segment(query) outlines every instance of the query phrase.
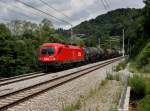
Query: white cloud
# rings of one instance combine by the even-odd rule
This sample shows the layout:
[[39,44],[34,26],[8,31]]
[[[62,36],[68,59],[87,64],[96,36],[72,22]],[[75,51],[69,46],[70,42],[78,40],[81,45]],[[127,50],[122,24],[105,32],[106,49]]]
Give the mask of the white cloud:
[[[42,0],[46,2],[51,6],[68,16],[70,17],[68,18],[66,17],[61,14],[50,8],[44,4],[39,1],[41,0],[19,0],[21,1],[31,5],[45,12],[55,16],[59,18],[60,19],[66,20],[66,21],[71,23],[74,26],[78,24],[83,21],[88,20],[92,18],[94,18],[99,15],[105,13],[110,10],[113,10],[119,8],[140,8],[144,7],[143,0],[105,0],[105,5],[108,4],[109,4],[109,8],[105,9],[103,4],[102,1],[103,0]],[[20,3],[15,0],[1,0],[0,3],[0,14],[1,12],[0,18],[11,19],[15,19],[30,20],[35,22],[39,22],[44,18],[49,18],[53,23],[56,28],[61,27],[66,28],[70,28],[70,25],[63,23],[48,16],[28,7],[27,7]]]

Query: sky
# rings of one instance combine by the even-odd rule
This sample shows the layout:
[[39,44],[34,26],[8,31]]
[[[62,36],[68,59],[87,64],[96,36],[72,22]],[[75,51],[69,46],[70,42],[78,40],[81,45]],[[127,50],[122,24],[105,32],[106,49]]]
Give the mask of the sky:
[[[38,23],[44,18],[51,20],[55,28],[62,28],[67,29],[71,27],[71,25],[74,26],[86,20],[89,20],[94,18],[98,16],[99,15],[106,13],[109,11],[114,10],[120,8],[143,8],[144,6],[143,0],[0,0],[0,20],[1,22],[5,21],[6,22],[8,21],[17,19],[22,20],[27,20]],[[36,8],[37,9],[43,11],[41,12],[40,12],[21,3],[18,1],[24,2],[24,3]]]

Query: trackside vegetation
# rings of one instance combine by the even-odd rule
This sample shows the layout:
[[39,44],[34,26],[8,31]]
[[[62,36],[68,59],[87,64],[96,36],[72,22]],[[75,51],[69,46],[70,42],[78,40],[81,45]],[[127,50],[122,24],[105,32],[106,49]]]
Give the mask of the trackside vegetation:
[[117,71],[124,70],[126,68],[128,61],[127,59],[126,59],[122,61],[115,67],[114,71],[119,72]]
[[38,69],[37,62],[36,64],[38,53],[38,48],[42,42],[49,42],[56,41],[56,39],[52,38],[49,37],[49,35],[54,33],[54,29],[51,27],[53,27],[50,21],[46,19],[43,19],[39,25],[32,23],[28,21],[22,21],[18,20],[12,21],[7,25],[2,23],[0,25],[0,77],[8,77],[17,75],[30,72],[37,71]]
[[[97,88],[93,88],[91,89],[85,94],[80,95],[80,97],[71,104],[69,105],[63,106],[63,111],[84,111],[82,110],[87,111],[103,111],[105,109],[106,111],[106,109],[110,111],[117,111],[117,105],[118,105],[121,94],[122,87],[122,83],[118,80],[116,82],[115,78],[116,80],[115,76],[113,79],[109,79],[105,78],[107,79],[101,81],[101,82]],[[107,108],[104,108],[102,105],[106,106],[107,104]],[[95,107],[92,107],[93,106]]]
[[149,41],[146,45],[136,57],[134,61],[131,61],[130,68],[131,72],[135,72],[148,73],[150,72],[150,43]]
[[134,76],[129,78],[129,84],[131,87],[131,94],[130,92],[131,96],[131,101],[134,101],[136,104],[137,111],[149,111],[150,109],[150,104],[149,106],[150,100],[150,79],[148,78],[142,77],[144,76],[138,75],[137,74],[135,75]]
[[126,40],[130,43],[128,44],[130,48],[128,51],[130,59],[130,63],[129,70],[137,75],[132,76],[134,77],[129,78],[129,84],[131,87],[131,102],[136,102],[136,110],[139,111],[149,111],[150,109],[150,101],[149,97],[150,93],[149,94],[150,86],[150,64],[150,21],[149,23],[150,17],[150,0],[144,0],[145,6],[141,11],[141,13],[130,25],[125,32],[126,38]]
[[142,100],[139,101],[137,109],[139,111],[149,111],[150,107],[150,95],[145,96]]

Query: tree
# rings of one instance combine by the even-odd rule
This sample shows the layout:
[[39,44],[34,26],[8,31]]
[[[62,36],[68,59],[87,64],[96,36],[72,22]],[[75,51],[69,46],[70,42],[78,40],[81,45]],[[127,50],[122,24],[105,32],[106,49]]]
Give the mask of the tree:
[[50,20],[46,19],[43,19],[41,22],[42,30],[44,34],[48,35],[52,34],[54,30],[53,31],[53,26]]
[[7,66],[9,66],[9,65],[14,63],[13,57],[12,53],[13,55],[12,48],[14,47],[12,42],[11,33],[9,29],[3,24],[0,24],[0,75],[3,76],[7,76],[8,73],[6,72],[9,70]]
[[150,0],[146,0],[144,1],[145,5],[143,12],[144,16],[144,28],[147,36],[150,36],[150,21],[149,23],[150,17]]

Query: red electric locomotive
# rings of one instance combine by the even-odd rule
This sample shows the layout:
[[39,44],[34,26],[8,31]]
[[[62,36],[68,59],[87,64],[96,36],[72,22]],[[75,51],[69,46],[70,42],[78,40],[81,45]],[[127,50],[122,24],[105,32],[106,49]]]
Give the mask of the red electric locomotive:
[[79,47],[80,46],[66,45],[58,43],[45,43],[41,46],[40,47],[39,56],[39,60],[42,65],[51,66],[57,67],[72,63],[75,63],[84,61],[84,53],[83,48]]

